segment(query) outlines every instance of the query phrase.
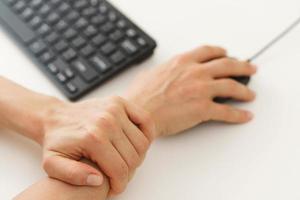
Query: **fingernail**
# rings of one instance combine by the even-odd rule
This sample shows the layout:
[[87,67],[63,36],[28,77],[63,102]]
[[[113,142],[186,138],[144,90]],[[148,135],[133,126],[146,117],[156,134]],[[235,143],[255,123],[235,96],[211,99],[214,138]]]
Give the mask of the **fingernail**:
[[256,72],[258,68],[256,65],[251,65],[251,68]]
[[87,179],[87,184],[91,186],[100,186],[103,182],[103,177],[98,175],[97,175],[92,174],[88,176]]
[[251,90],[252,94],[254,100],[257,96],[256,92],[252,91]]
[[249,112],[246,113],[248,114],[246,114],[248,119],[251,120],[255,117],[254,116],[253,113]]

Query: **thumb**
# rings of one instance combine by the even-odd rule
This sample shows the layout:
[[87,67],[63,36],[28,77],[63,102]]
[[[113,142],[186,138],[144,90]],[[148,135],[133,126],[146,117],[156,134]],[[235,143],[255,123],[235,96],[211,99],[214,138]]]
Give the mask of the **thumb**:
[[83,163],[79,161],[73,160],[63,157],[56,155],[55,156],[51,156],[46,158],[43,163],[43,167],[49,176],[49,177],[61,180],[62,181],[66,182],[73,185],[84,186],[100,186],[103,182],[104,181],[103,176],[98,170],[94,168],[87,164]]

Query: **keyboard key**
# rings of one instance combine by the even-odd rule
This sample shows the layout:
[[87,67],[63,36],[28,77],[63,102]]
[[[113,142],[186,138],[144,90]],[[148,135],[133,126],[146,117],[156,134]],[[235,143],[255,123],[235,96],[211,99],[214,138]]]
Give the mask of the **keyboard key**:
[[146,40],[142,38],[138,38],[137,41],[137,43],[141,46],[146,46],[147,44]]
[[128,29],[126,32],[126,33],[128,36],[133,38],[137,36],[137,32],[133,29]]
[[98,74],[93,68],[93,67],[88,64],[87,62],[82,59],[80,59],[73,63],[74,66],[80,74],[86,81],[90,82],[97,78]]
[[34,17],[33,17],[29,23],[31,27],[35,29],[35,28],[39,27],[42,23],[42,19],[40,17],[36,16]]
[[99,11],[104,14],[107,13],[108,9],[108,7],[104,4],[102,4],[101,6],[100,4]]
[[95,49],[94,47],[88,44],[88,45],[82,48],[81,50],[81,54],[86,57],[87,57],[94,53]]
[[105,54],[107,55],[112,53],[112,52],[116,50],[117,46],[116,48],[116,45],[111,42],[109,42],[107,43],[101,47],[101,51]]
[[38,34],[42,35],[42,36],[47,34],[51,31],[50,27],[46,24],[42,24],[38,29],[38,31],[37,29]]
[[42,6],[39,11],[40,15],[44,16],[43,17],[47,16],[50,12],[51,9],[49,5],[46,4]]
[[55,56],[53,52],[52,51],[48,51],[48,52],[43,53],[40,58],[41,62],[46,64],[53,60]]
[[109,20],[113,22],[115,22],[117,19],[117,14],[116,13],[111,11],[108,15]]
[[119,20],[117,23],[117,27],[123,29],[125,29],[127,26],[126,22],[124,21],[126,20]]
[[48,16],[46,20],[48,24],[52,25],[57,23],[60,19],[60,16],[56,13],[54,12],[52,13]]
[[101,30],[105,33],[109,33],[113,31],[114,29],[114,25],[111,23],[109,22],[105,24],[101,27]]
[[97,31],[95,27],[91,25],[89,25],[84,32],[84,33],[87,37],[91,37],[97,34]]
[[32,0],[30,4],[33,9],[38,9],[41,5],[42,7],[43,0]]
[[79,89],[72,83],[70,82],[66,84],[66,86],[69,92],[74,93]]
[[15,11],[20,13],[21,12],[25,9],[26,6],[25,1],[19,1],[14,5],[14,9]]
[[93,17],[92,16],[91,22],[96,25],[100,25],[104,23],[106,19],[106,17],[102,15],[98,15]]
[[69,28],[64,34],[65,39],[70,40],[74,38],[78,33],[72,28]]
[[131,55],[137,53],[138,49],[138,48],[133,42],[129,40],[125,40],[125,41],[121,43],[121,45],[126,52]]
[[75,27],[80,30],[87,26],[88,26],[88,21],[83,18],[81,18],[75,23]]
[[[63,59],[58,58],[51,63],[47,65],[50,70],[58,71],[56,73],[61,72],[59,71],[63,71],[69,67],[69,64],[62,60]],[[54,73],[55,75],[55,72],[53,72]]]
[[78,0],[73,4],[75,5],[73,5],[75,9],[80,10],[81,10],[87,6],[88,6],[88,2],[85,0]]
[[61,15],[65,15],[68,11],[69,13],[69,11],[71,8],[68,4],[64,2],[65,3],[60,4],[60,6],[58,7],[58,11]]
[[97,9],[93,8],[94,7],[90,7],[85,9],[82,11],[82,16],[86,17],[87,18],[91,17],[91,16],[96,14],[97,13]]
[[109,35],[110,39],[111,39],[116,42],[120,40],[124,37],[124,34],[119,30],[117,30],[115,31]]
[[58,69],[54,64],[51,64],[47,65],[47,67],[52,74],[57,74],[59,70]]
[[87,41],[83,38],[80,36],[79,36],[73,40],[72,43],[75,48],[80,48],[85,45]]
[[55,32],[50,33],[48,36],[45,37],[46,42],[50,43],[48,44],[53,44],[58,41],[59,37],[59,35]]
[[43,41],[39,40],[35,42],[30,45],[30,48],[33,53],[37,55],[39,55],[45,51],[47,47],[45,43]]
[[80,14],[78,13],[79,12],[74,11],[70,12],[66,17],[66,20],[70,23],[71,23],[75,21],[80,17]]
[[70,49],[69,49],[63,53],[63,58],[67,61],[69,62],[70,61],[76,58],[77,54],[71,47]]
[[98,54],[99,55],[95,55],[91,60],[91,61],[93,64],[100,72],[104,73],[110,70],[111,68],[112,70],[112,66],[110,62],[106,60],[106,58]]
[[68,43],[66,41],[62,40],[60,41],[57,43],[56,43],[54,47],[56,51],[61,52],[67,49],[68,47]]
[[99,0],[90,0],[90,2],[91,6],[95,7],[99,5]]
[[56,76],[58,80],[62,83],[65,83],[67,80],[66,76],[64,74],[60,73],[59,72]]
[[66,68],[64,71],[65,76],[69,79],[73,78],[75,75],[73,71],[69,68]]
[[56,7],[63,1],[59,0],[49,0],[49,1],[53,7]]
[[98,35],[92,39],[92,43],[96,46],[98,46],[104,43],[107,39],[104,35],[100,34]]
[[21,16],[25,21],[29,21],[33,16],[34,14],[32,9],[31,8],[27,8],[22,12]]
[[126,57],[125,56],[121,51],[118,51],[116,52],[110,57],[113,63],[118,64],[125,60]]
[[59,32],[66,31],[64,30],[68,28],[68,24],[63,20],[60,20],[56,25],[56,28]]

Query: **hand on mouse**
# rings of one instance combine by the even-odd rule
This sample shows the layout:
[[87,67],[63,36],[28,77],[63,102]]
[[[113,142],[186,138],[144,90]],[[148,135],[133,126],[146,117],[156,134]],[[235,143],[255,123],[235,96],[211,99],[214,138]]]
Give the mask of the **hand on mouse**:
[[147,110],[155,121],[158,132],[162,135],[166,135],[175,134],[201,123],[212,120],[233,123],[243,123],[247,122],[253,118],[252,112],[241,110],[232,106],[219,104],[212,100],[216,97],[227,97],[243,101],[252,101],[255,97],[255,93],[245,86],[227,77],[242,76],[251,76],[256,73],[256,67],[247,62],[237,60],[226,56],[226,51],[218,47],[204,46],[175,57],[168,62],[156,68],[143,73],[132,85],[127,94],[129,100],[141,106]]
[[130,178],[130,176],[141,163],[150,144],[154,136],[155,129],[154,124],[145,111],[134,105],[119,97],[114,97],[101,100],[91,100],[80,103],[73,104],[69,103],[61,103],[49,112],[44,124],[44,135],[42,144],[44,153],[43,166],[49,176],[76,185],[86,185],[95,186],[100,185],[103,179],[102,175],[99,171],[88,165],[79,161],[83,158],[87,158],[96,163],[110,180],[111,190],[111,194],[118,194],[124,190]]

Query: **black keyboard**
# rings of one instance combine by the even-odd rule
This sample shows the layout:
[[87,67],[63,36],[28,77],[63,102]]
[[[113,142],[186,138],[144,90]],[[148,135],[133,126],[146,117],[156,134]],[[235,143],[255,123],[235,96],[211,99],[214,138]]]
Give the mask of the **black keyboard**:
[[142,61],[152,54],[156,46],[155,41],[145,33],[107,1],[101,0],[0,0],[0,21],[21,45],[24,49],[43,71],[70,100],[76,100],[122,70],[132,65]]

